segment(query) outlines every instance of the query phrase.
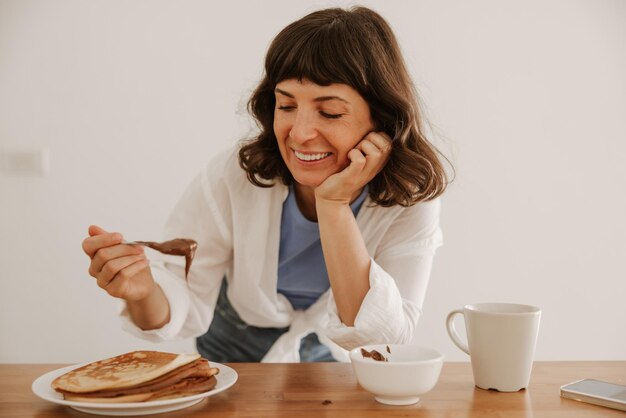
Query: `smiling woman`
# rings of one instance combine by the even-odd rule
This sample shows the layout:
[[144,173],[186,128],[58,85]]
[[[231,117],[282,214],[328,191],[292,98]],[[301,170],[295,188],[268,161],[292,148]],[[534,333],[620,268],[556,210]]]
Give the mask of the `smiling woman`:
[[437,152],[424,137],[417,98],[392,30],[381,16],[370,9],[359,7],[348,10],[326,9],[308,15],[284,28],[273,41],[266,56],[265,74],[248,105],[261,130],[257,136],[214,158],[186,191],[167,224],[166,237],[192,237],[199,245],[186,283],[180,260],[148,264],[140,249],[122,243],[123,236],[92,226],[83,247],[92,260],[90,272],[110,295],[127,300],[122,316],[129,332],[154,341],[187,336],[197,337],[197,348],[204,357],[216,362],[253,361],[348,361],[347,350],[365,344],[410,342],[420,315],[435,251],[442,242],[439,221],[439,196],[448,184]]
[[373,128],[368,104],[353,88],[342,84],[332,84],[328,86],[320,86],[307,80],[300,81],[292,79],[283,81],[276,86],[276,108],[273,127],[281,157],[295,181],[296,191],[305,188],[311,191],[331,175],[343,170],[349,165],[348,154]]
[[[380,15],[365,7],[357,7],[351,10],[329,9],[315,12],[288,26],[276,36],[267,53],[265,65],[266,74],[249,101],[249,110],[257,120],[261,131],[260,135],[241,148],[239,155],[242,167],[247,171],[251,181],[262,187],[278,178],[285,184],[291,184],[293,174],[282,160],[277,157],[277,147],[275,110],[293,110],[292,106],[282,109],[277,104],[281,97],[294,99],[281,93],[280,84],[298,82],[302,87],[314,85],[319,89],[327,86],[327,92],[318,91],[317,103],[321,105],[334,96],[342,97],[332,91],[339,89],[351,97],[359,96],[345,105],[365,104],[367,108],[351,109],[350,116],[364,118],[369,115],[372,130],[386,133],[393,143],[388,163],[370,182],[369,195],[376,203],[385,206],[398,204],[407,206],[420,201],[432,199],[444,192],[448,178],[436,151],[424,135],[423,122],[416,91],[407,71],[399,46],[390,27]],[[341,101],[336,99],[326,108],[320,106],[319,115],[328,119],[343,118]]]

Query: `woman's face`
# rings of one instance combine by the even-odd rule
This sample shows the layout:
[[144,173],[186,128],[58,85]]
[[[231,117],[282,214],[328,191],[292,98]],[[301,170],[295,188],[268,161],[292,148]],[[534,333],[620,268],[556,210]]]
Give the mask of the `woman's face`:
[[328,86],[321,86],[306,80],[288,79],[278,83],[275,90],[276,104],[274,116],[274,129],[281,155],[297,183],[301,185],[315,188],[328,177],[344,169],[349,165],[348,152],[356,146],[364,136],[374,129],[368,104],[353,87],[343,84],[332,84]]

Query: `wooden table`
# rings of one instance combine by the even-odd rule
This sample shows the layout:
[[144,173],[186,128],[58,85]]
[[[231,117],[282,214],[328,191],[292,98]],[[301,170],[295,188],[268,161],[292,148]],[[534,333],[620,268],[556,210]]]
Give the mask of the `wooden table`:
[[[479,417],[483,418],[496,417],[514,418],[519,417],[579,418],[590,417],[626,417],[626,413],[619,411],[560,398],[559,386],[583,378],[594,378],[626,385],[626,361],[609,362],[535,362],[530,386],[527,390],[514,393],[501,393],[474,388],[470,363],[445,363],[438,384],[415,405],[399,407],[378,404],[370,394],[358,386],[350,364],[325,363],[307,364],[268,364],[238,363],[230,364],[239,374],[239,381],[228,390],[184,410],[158,415],[162,417],[346,417]],[[90,417],[69,408],[49,403],[38,398],[31,392],[30,385],[35,378],[62,365],[5,365],[0,365],[0,417],[23,418]]]

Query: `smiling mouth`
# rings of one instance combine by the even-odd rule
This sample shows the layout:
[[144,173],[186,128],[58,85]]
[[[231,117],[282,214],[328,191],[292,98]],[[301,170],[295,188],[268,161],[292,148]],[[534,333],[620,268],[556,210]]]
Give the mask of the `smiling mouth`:
[[319,161],[324,159],[330,156],[332,153],[328,152],[322,153],[302,153],[298,151],[294,150],[293,150],[295,155],[298,160],[305,161]]

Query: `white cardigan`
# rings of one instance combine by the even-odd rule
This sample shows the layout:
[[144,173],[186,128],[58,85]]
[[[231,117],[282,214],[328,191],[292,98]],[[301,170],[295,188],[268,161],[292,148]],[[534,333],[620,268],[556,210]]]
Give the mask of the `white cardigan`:
[[158,330],[142,331],[130,319],[127,309],[123,306],[120,314],[126,330],[135,335],[154,342],[178,338],[196,337],[205,333],[212,321],[222,278],[227,277],[229,300],[244,322],[257,327],[291,327],[275,343],[262,360],[268,362],[299,362],[300,339],[312,332],[316,332],[321,342],[329,347],[337,360],[348,361],[347,350],[361,345],[377,343],[410,343],[419,318],[430,275],[434,251],[443,243],[439,224],[440,199],[405,208],[400,206],[388,207],[373,206],[368,196],[357,215],[357,222],[372,260],[369,274],[370,288],[351,327],[341,324],[330,288],[306,311],[294,310],[286,297],[277,293],[277,274],[282,206],[289,189],[277,180],[275,187],[261,188],[249,182],[244,171],[238,166],[237,149],[232,149],[213,158],[202,173],[194,179],[181,198],[166,225],[165,238],[193,238],[199,243],[186,283],[184,277],[184,257],[164,257],[163,261],[151,263],[152,274],[166,295],[170,306],[170,322]]

